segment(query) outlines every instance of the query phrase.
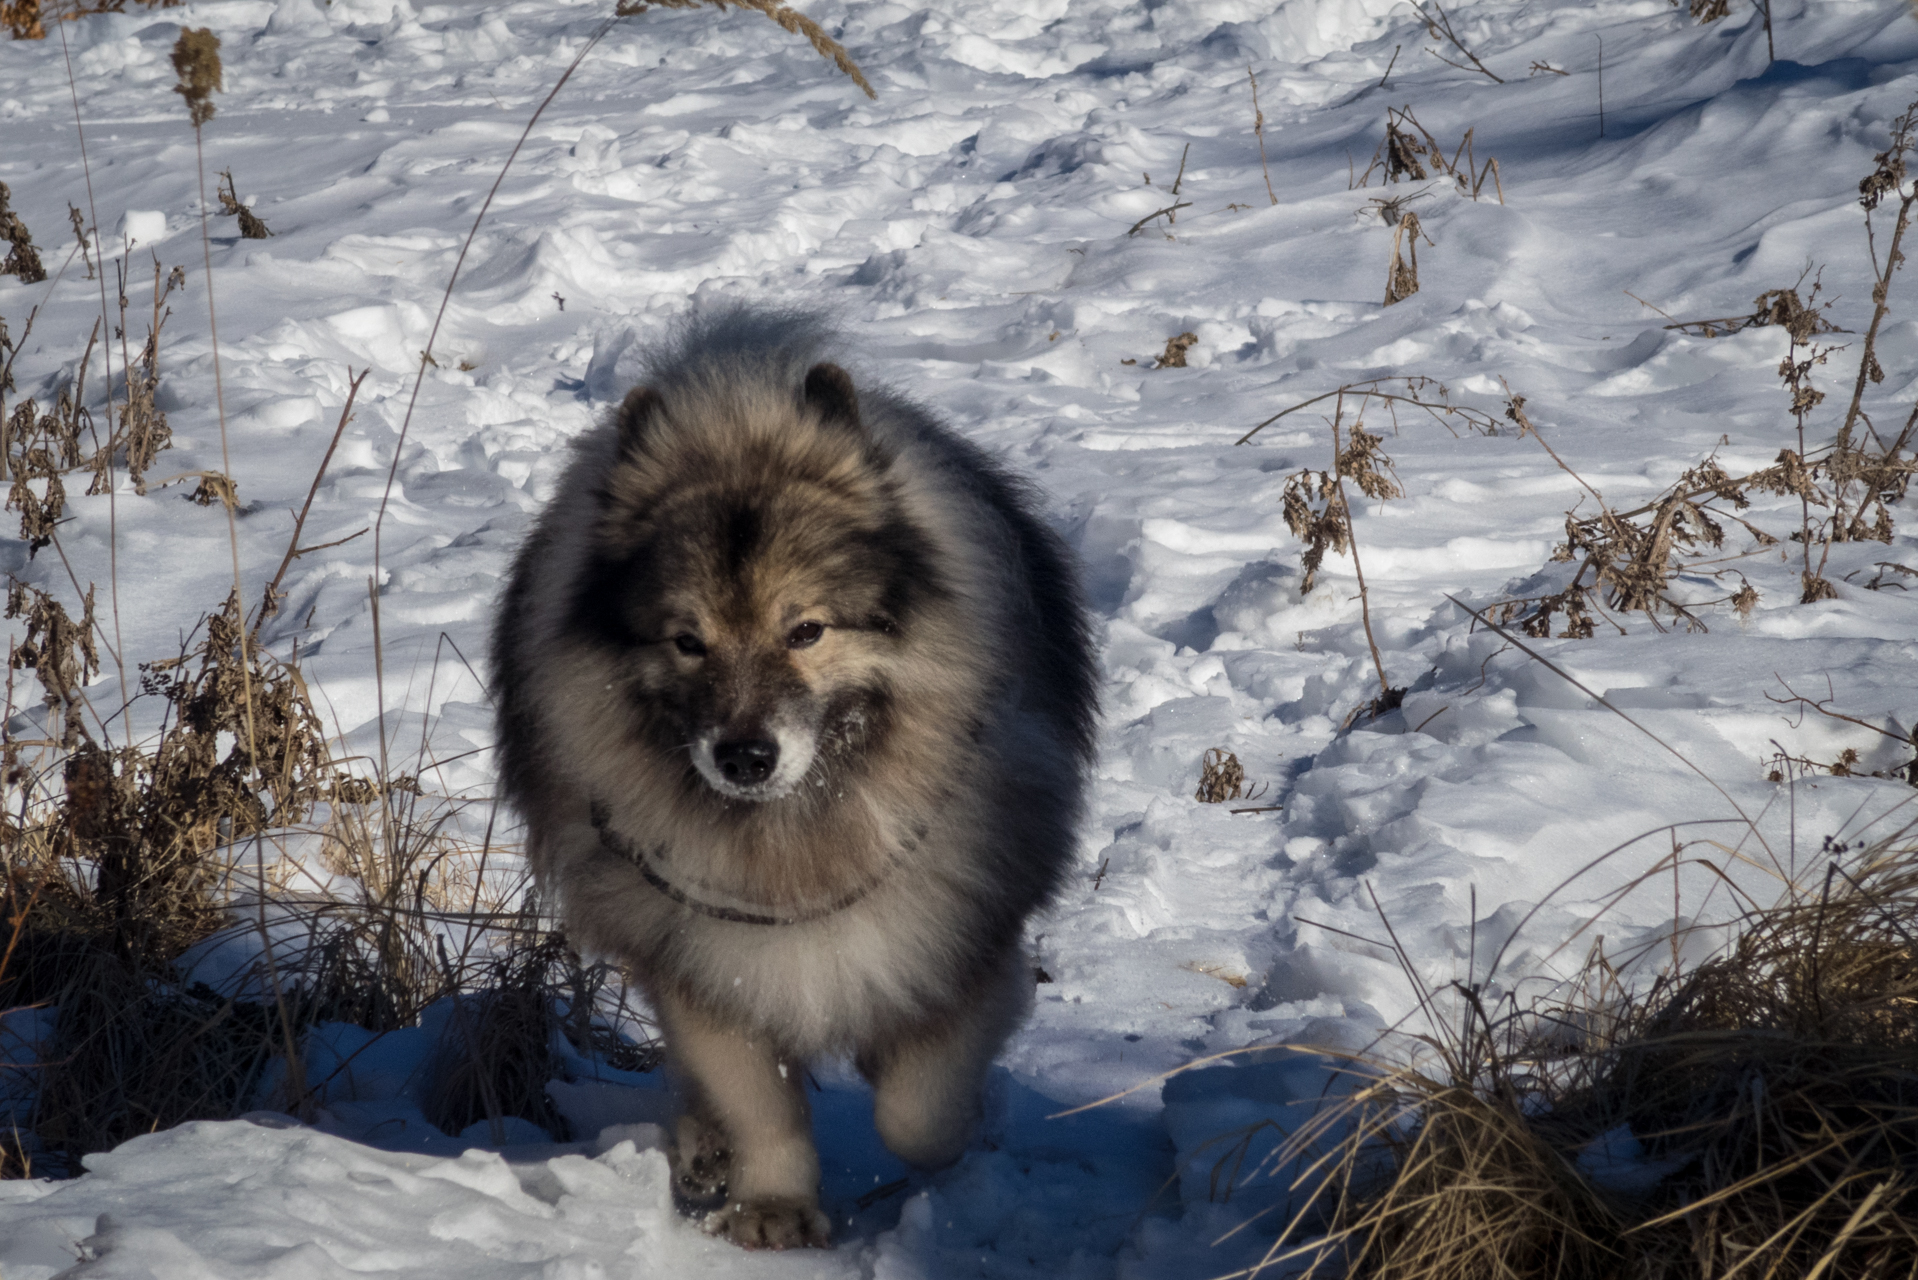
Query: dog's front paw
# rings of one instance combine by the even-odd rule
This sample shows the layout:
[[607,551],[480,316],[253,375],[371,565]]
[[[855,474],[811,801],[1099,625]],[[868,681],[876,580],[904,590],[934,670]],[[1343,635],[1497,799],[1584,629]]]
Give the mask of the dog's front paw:
[[710,1234],[721,1235],[744,1248],[781,1250],[802,1247],[827,1248],[830,1244],[830,1224],[828,1218],[811,1202],[785,1198],[775,1198],[743,1203],[731,1203],[707,1215],[702,1225]]
[[683,1214],[698,1215],[717,1210],[724,1204],[732,1159],[731,1152],[717,1128],[688,1116],[680,1118],[675,1141],[669,1151],[675,1205]]

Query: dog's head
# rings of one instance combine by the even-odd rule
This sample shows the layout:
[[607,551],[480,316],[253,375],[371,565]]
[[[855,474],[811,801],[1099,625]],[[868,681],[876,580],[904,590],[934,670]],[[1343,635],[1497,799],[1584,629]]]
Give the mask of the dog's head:
[[886,454],[863,425],[853,380],[836,365],[818,364],[796,386],[721,365],[698,379],[631,391],[619,412],[620,454],[600,490],[594,557],[575,602],[575,622],[591,635],[610,666],[608,714],[631,717],[637,735],[662,752],[685,752],[698,780],[720,796],[770,802],[791,794],[806,780],[825,781],[824,761],[850,761],[885,735],[897,666],[907,659],[920,612],[943,591],[930,538],[907,514]]

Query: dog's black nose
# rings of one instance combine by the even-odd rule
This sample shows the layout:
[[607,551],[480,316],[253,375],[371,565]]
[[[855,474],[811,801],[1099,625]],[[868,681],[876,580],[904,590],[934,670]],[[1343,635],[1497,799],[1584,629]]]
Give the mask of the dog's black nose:
[[773,741],[761,739],[722,741],[712,748],[715,764],[726,779],[733,784],[747,786],[762,783],[772,774],[778,759],[778,745]]

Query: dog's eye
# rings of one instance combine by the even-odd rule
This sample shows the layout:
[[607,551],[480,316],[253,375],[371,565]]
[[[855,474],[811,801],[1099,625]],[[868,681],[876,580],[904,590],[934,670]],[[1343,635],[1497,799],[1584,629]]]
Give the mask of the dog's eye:
[[798,625],[790,632],[787,641],[789,648],[806,648],[818,642],[824,631],[824,625],[815,621],[808,621]]
[[703,656],[706,652],[706,646],[698,637],[689,633],[681,633],[673,637],[673,642],[680,653],[690,656]]

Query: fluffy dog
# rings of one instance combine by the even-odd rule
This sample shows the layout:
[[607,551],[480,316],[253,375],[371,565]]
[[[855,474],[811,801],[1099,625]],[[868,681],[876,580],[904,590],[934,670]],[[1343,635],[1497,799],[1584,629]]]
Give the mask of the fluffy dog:
[[812,318],[739,309],[684,327],[606,424],[588,432],[513,570],[496,625],[493,657],[505,794],[526,819],[535,877],[578,945],[624,961],[658,1013],[684,1105],[672,1153],[681,1206],[705,1211],[707,1228],[755,1248],[826,1244],[802,1064],[818,1055],[849,1054],[873,1086],[878,1134],[905,1161],[931,1168],[956,1160],[969,1140],[988,1063],[1029,1008],[1033,978],[1021,941],[1026,918],[1051,898],[1070,859],[1096,717],[1095,666],[1071,558],[1022,483],[912,402],[819,359],[830,335]]

